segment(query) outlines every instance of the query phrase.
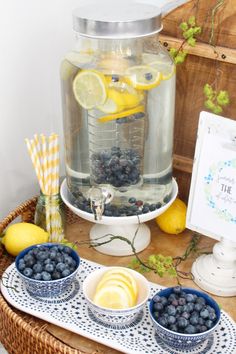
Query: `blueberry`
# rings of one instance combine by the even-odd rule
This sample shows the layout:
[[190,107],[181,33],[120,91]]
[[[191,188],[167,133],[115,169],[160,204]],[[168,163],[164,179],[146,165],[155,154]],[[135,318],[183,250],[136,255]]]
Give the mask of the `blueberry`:
[[170,305],[166,307],[166,312],[167,310],[168,315],[173,316],[177,315],[176,314],[176,308],[172,305]]
[[180,286],[177,286],[173,288],[174,295],[175,294],[179,294],[177,295],[181,294],[182,290]]
[[24,270],[26,266],[24,260],[23,262],[23,258],[21,263],[20,261],[22,260],[20,260],[18,264],[18,268],[21,272],[22,271]]
[[160,302],[156,302],[156,304],[155,302],[153,306],[154,310],[158,311],[162,311],[164,308],[163,304]]
[[26,254],[23,258],[26,264],[28,261],[32,261],[33,260],[34,262],[34,257],[32,255]]
[[161,297],[161,302],[163,305],[163,306],[167,305],[168,301],[166,297],[164,296]]
[[181,314],[183,311],[183,306],[180,306],[180,305],[176,307],[176,312],[177,314]]
[[203,297],[199,297],[196,299],[196,303],[203,305],[206,305],[206,302],[204,298]]
[[55,280],[62,278],[61,277],[61,273],[57,271],[54,271],[52,274],[52,279]]
[[171,314],[168,318],[168,324],[171,325],[175,324],[176,320],[177,319],[173,316]]
[[185,332],[187,334],[195,334],[196,333],[196,329],[195,326],[194,326],[191,324],[189,324],[185,329],[184,333]]
[[64,259],[64,263],[69,266],[70,266],[75,263],[73,263],[73,258],[71,256],[67,255],[65,255]]
[[64,246],[64,253],[70,255],[72,251],[70,247],[66,246]]
[[65,246],[61,244],[59,246],[58,244],[58,249],[61,253],[62,251],[63,253],[64,249]]
[[194,308],[194,303],[187,303],[186,308],[188,313],[189,312],[193,312]]
[[41,273],[37,273],[35,274],[34,274],[32,278],[36,280],[41,280],[42,278]]
[[149,206],[149,210],[152,211],[156,210],[156,204],[152,204]]
[[213,327],[214,326],[214,322],[212,320],[208,320],[205,322],[205,326],[209,329]]
[[65,277],[69,276],[71,274],[69,269],[67,268],[62,271],[62,276]]
[[188,320],[190,317],[190,313],[189,313],[185,311],[181,314],[181,318],[182,317]]
[[57,251],[55,250],[51,250],[49,254],[49,258],[52,260],[55,260],[56,259]]
[[27,277],[31,277],[33,273],[33,270],[30,268],[26,268],[23,270],[23,274]]
[[50,281],[52,279],[51,274],[45,271],[44,270],[41,274],[42,278],[42,280],[46,281]]
[[195,300],[193,295],[191,294],[187,294],[186,297],[186,301],[192,303],[190,302],[194,302],[194,300]]
[[63,256],[58,252],[56,256],[55,261],[58,263],[62,263],[63,261]]
[[[213,321],[215,321],[217,317],[215,313],[216,312],[209,312],[209,319]],[[209,311],[209,310],[208,309],[208,311]]]
[[203,326],[200,326],[200,332],[204,332],[208,330],[208,329],[205,325],[201,325]]
[[161,297],[159,295],[155,295],[153,298],[153,301],[156,302],[160,302],[161,301]]
[[171,331],[178,332],[178,328],[176,324],[173,324],[169,326],[169,328]]
[[196,315],[192,315],[189,320],[190,323],[195,326],[195,325],[199,324],[199,317]]
[[194,305],[194,309],[199,312],[203,309],[203,305],[199,303],[197,303]]
[[56,270],[60,272],[62,272],[66,269],[66,265],[62,262],[59,262],[56,266]]
[[52,273],[54,271],[54,267],[53,264],[49,264],[51,263],[47,264],[46,264],[44,268],[45,271],[49,273]]
[[43,268],[42,264],[38,263],[36,263],[33,267],[34,274],[35,273],[41,273],[43,269]]
[[183,328],[187,327],[188,323],[189,323],[188,320],[182,317],[179,317],[177,321],[178,328]]
[[136,198],[132,197],[131,198],[130,197],[128,201],[131,205],[132,204],[136,203]]
[[48,254],[47,253],[43,251],[39,251],[36,257],[38,260],[43,261],[48,258]]
[[160,325],[164,327],[167,327],[168,323],[167,319],[163,316],[160,316],[157,320]]
[[149,207],[145,206],[147,207],[143,207],[142,209],[142,213],[144,213],[144,214],[149,212]]
[[156,209],[158,209],[162,207],[162,205],[159,201],[156,205]]
[[[178,304],[182,306],[186,304],[186,299],[184,297],[180,297],[178,301],[180,303]],[[182,295],[181,294],[181,296],[182,296]]]
[[149,73],[145,73],[145,79],[148,80],[152,80],[153,76],[152,74],[148,72]]
[[207,309],[203,309],[200,313],[200,316],[204,319],[208,319],[209,317],[209,311]]
[[177,299],[176,294],[172,293],[171,293],[168,298],[168,302],[170,303],[175,300]]
[[201,317],[199,317],[198,322],[199,325],[204,325],[205,322],[203,318]]
[[176,299],[172,301],[171,304],[172,305],[176,307],[179,305],[178,302],[178,300]]

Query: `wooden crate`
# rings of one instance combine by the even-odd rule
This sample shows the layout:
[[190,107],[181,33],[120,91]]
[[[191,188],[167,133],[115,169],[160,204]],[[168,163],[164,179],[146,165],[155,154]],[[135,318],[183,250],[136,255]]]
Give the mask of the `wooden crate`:
[[[194,154],[199,115],[202,110],[207,110],[204,106],[204,99],[203,88],[206,83],[212,84],[216,81],[219,90],[228,90],[230,97],[230,105],[225,108],[222,115],[229,118],[236,119],[236,5],[236,0],[224,0],[220,1],[212,0],[200,0],[196,1],[190,1],[170,13],[164,18],[163,23],[164,28],[159,38],[162,44],[168,49],[171,47],[178,48],[183,41],[182,32],[179,28],[180,23],[187,20],[191,15],[195,15],[198,25],[202,27],[202,34],[198,38],[197,43],[195,47],[185,46],[189,54],[184,63],[177,66],[177,80],[175,124],[174,145],[174,174],[179,185],[179,193],[180,197],[187,201],[189,191],[192,168],[192,162]],[[213,36],[214,46],[209,44],[209,39]],[[214,24],[212,28],[212,19]]]

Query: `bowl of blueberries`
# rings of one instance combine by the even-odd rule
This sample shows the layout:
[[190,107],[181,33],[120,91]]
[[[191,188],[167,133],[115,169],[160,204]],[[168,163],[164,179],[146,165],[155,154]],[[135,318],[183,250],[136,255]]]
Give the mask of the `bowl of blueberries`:
[[172,348],[180,350],[186,350],[198,346],[208,339],[209,337],[219,324],[220,318],[220,310],[219,306],[212,297],[201,291],[195,289],[176,286],[177,287],[167,288],[156,293],[151,300],[149,306],[149,313],[157,335],[165,344]]
[[27,291],[33,296],[40,297],[52,297],[60,295],[67,290],[74,280],[78,271],[80,262],[80,258],[76,251],[66,245],[54,243],[42,243],[44,244],[33,245],[23,250],[16,258],[15,263],[17,272],[24,283]]

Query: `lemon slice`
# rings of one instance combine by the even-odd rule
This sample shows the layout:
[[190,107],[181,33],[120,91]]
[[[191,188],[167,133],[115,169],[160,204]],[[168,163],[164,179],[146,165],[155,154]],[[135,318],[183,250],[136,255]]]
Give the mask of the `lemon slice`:
[[136,297],[137,297],[138,293],[138,289],[136,281],[132,274],[127,270],[117,267],[119,268],[114,268],[109,270],[104,274],[103,279],[106,279],[112,275],[113,277],[118,276],[120,276],[124,278],[131,286],[133,290]]
[[111,283],[126,289],[126,291],[128,291],[132,301],[133,307],[136,303],[137,298],[137,294],[133,288],[132,284],[124,277],[122,275],[116,274],[111,274],[106,277],[101,279],[101,280],[97,286],[96,291],[100,290],[103,287]]
[[76,100],[83,108],[87,109],[91,109],[105,103],[107,96],[107,87],[106,89],[107,84],[104,75],[97,71],[93,70],[81,70],[76,76],[73,82],[73,92]]
[[160,84],[161,80],[161,73],[154,68],[148,65],[141,65],[137,66],[134,66],[127,69],[126,74],[126,78],[127,82],[131,84],[134,88],[141,90],[149,90],[155,87]]
[[122,281],[115,279],[111,279],[113,278],[105,280],[102,283],[97,286],[95,294],[101,290],[103,288],[105,288],[109,286],[116,286],[121,288],[125,291],[127,296],[129,299],[129,307],[133,307],[136,303],[136,299],[134,293],[132,289],[129,285]]
[[91,63],[93,60],[93,53],[83,52],[78,52],[72,51],[67,54],[65,58],[67,60],[76,66],[85,65],[83,64]]
[[155,69],[160,72],[161,72],[161,76],[162,80],[167,80],[171,78],[175,73],[176,69],[175,65],[173,63],[167,62],[166,63],[161,61],[154,61],[149,63],[150,67],[154,68]]
[[129,116],[130,115],[141,112],[145,112],[144,106],[142,105],[140,105],[132,109],[125,110],[119,113],[110,114],[105,116],[100,117],[98,120],[103,123],[117,119]]
[[107,94],[107,99],[103,105],[99,105],[97,108],[103,112],[106,113],[116,113],[122,111],[125,107],[125,102],[124,98],[123,93],[118,91],[119,90],[114,89],[110,88],[112,89],[108,89]]
[[125,309],[131,307],[130,300],[130,299],[125,290],[119,286],[113,285],[109,285],[105,287],[102,287],[99,291],[95,293],[95,295],[93,299],[94,303],[99,306],[112,309]]

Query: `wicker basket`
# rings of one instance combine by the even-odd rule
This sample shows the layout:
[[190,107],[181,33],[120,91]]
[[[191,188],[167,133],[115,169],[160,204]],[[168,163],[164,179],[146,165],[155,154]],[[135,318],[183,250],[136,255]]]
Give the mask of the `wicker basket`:
[[[47,332],[47,324],[43,321],[32,316],[23,313],[10,306],[0,294],[0,340],[9,353],[20,354],[18,353],[29,354],[63,353],[74,354],[82,354],[82,352],[74,349],[63,343]],[[37,199],[36,197],[22,204],[7,216],[0,224],[0,233],[14,220],[20,216],[22,221],[32,222]],[[14,258],[8,255],[0,245],[0,277],[5,270],[14,260]],[[67,211],[68,215],[71,212]]]

